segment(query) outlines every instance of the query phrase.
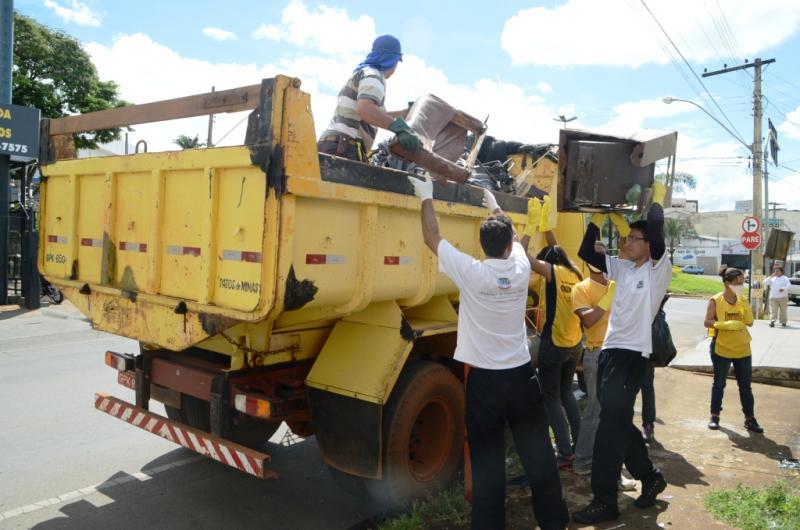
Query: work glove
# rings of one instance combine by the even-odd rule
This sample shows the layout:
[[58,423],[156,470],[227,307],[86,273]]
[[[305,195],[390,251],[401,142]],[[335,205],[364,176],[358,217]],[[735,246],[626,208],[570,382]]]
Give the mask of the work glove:
[[666,188],[664,184],[660,182],[655,182],[653,186],[653,192],[651,202],[663,206],[663,202],[666,194]]
[[610,280],[607,287],[607,291],[603,297],[598,301],[597,306],[605,311],[609,310],[612,304],[616,289],[616,283],[614,280]]
[[403,118],[397,116],[387,129],[394,133],[401,147],[410,153],[414,154],[420,151],[421,146],[421,142],[415,131],[411,128]]
[[491,213],[500,208],[493,193],[489,190],[484,188],[483,191],[484,196],[483,197],[482,203]]
[[736,320],[729,320],[725,321],[716,321],[714,324],[714,329],[721,330],[733,331],[744,330],[747,326],[742,321]]
[[539,230],[543,232],[552,231],[555,227],[555,221],[551,226],[551,221],[552,203],[550,195],[545,195],[543,199],[543,203],[541,209],[541,214],[539,226]]
[[527,209],[527,221],[522,235],[532,237],[537,233],[541,221],[542,213],[541,214],[542,208],[539,199],[535,198],[531,198],[528,202]]
[[600,230],[602,230],[602,227],[605,221],[608,217],[608,214],[600,212],[595,212],[597,213],[593,213],[590,219],[590,223],[595,225]]
[[621,237],[626,237],[630,234],[630,229],[629,225],[627,221],[623,215],[615,212],[616,213],[609,213],[609,218],[613,224],[617,227],[619,233]]
[[408,176],[408,180],[413,186],[415,195],[422,201],[433,199],[433,184],[431,180],[427,178],[419,178]]

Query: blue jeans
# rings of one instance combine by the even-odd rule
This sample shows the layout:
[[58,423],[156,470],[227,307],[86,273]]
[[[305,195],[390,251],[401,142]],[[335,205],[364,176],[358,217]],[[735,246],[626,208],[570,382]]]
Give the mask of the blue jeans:
[[553,345],[552,340],[543,338],[541,342],[538,368],[544,396],[544,402],[550,424],[553,430],[560,456],[569,456],[573,454],[573,440],[577,441],[580,427],[580,411],[572,391],[572,384],[577,364],[582,348],[581,343],[571,348],[564,348]]
[[587,405],[582,416],[576,444],[574,468],[577,469],[581,468],[586,469],[591,467],[594,442],[601,409],[597,393],[598,360],[602,347],[588,349],[584,351],[583,363],[584,377],[587,389]]
[[642,386],[641,392],[642,400],[642,425],[650,425],[654,424],[656,417],[656,409],[654,385],[654,365],[648,362],[644,380]]
[[740,401],[744,415],[748,417],[754,416],[754,399],[751,387],[752,375],[752,357],[748,356],[743,358],[733,359],[722,357],[716,354],[714,350],[714,343],[712,340],[710,353],[714,371],[711,399],[711,415],[719,415],[721,411],[724,392],[731,364],[733,365],[734,371],[738,386]]

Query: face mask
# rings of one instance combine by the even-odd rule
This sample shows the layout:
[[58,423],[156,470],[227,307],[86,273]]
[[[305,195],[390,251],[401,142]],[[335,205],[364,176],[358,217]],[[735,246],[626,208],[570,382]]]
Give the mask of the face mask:
[[731,290],[738,296],[743,294],[744,289],[744,285],[730,285]]

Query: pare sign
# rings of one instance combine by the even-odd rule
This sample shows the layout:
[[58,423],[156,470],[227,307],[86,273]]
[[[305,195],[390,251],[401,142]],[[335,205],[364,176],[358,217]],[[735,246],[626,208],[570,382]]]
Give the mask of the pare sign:
[[744,232],[741,236],[741,240],[742,244],[745,248],[749,250],[753,250],[757,248],[761,245],[762,239],[760,233],[754,232]]

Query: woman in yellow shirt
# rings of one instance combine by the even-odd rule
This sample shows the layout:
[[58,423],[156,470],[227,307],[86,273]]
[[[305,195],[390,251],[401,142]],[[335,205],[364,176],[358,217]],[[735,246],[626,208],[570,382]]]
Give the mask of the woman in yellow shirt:
[[710,348],[710,353],[714,371],[714,376],[711,397],[711,418],[708,424],[709,429],[715,430],[719,429],[719,418],[722,407],[723,395],[731,363],[733,366],[739,390],[740,401],[745,418],[744,426],[747,430],[762,434],[764,430],[758,423],[754,415],[754,399],[751,387],[752,373],[751,339],[747,327],[752,325],[754,320],[752,312],[747,300],[743,295],[744,274],[741,270],[723,266],[719,273],[724,283],[724,291],[712,297],[709,301],[704,323],[713,335]]
[[582,351],[582,333],[580,319],[572,309],[572,288],[583,279],[576,266],[558,244],[551,230],[545,233],[547,244],[531,262],[532,270],[542,276],[544,283],[544,294],[540,303],[544,306],[545,320],[541,335],[538,369],[544,395],[545,405],[558,449],[558,463],[560,469],[571,469],[574,458],[574,448],[578,438],[580,423],[580,411],[572,391],[572,384],[578,360]]

